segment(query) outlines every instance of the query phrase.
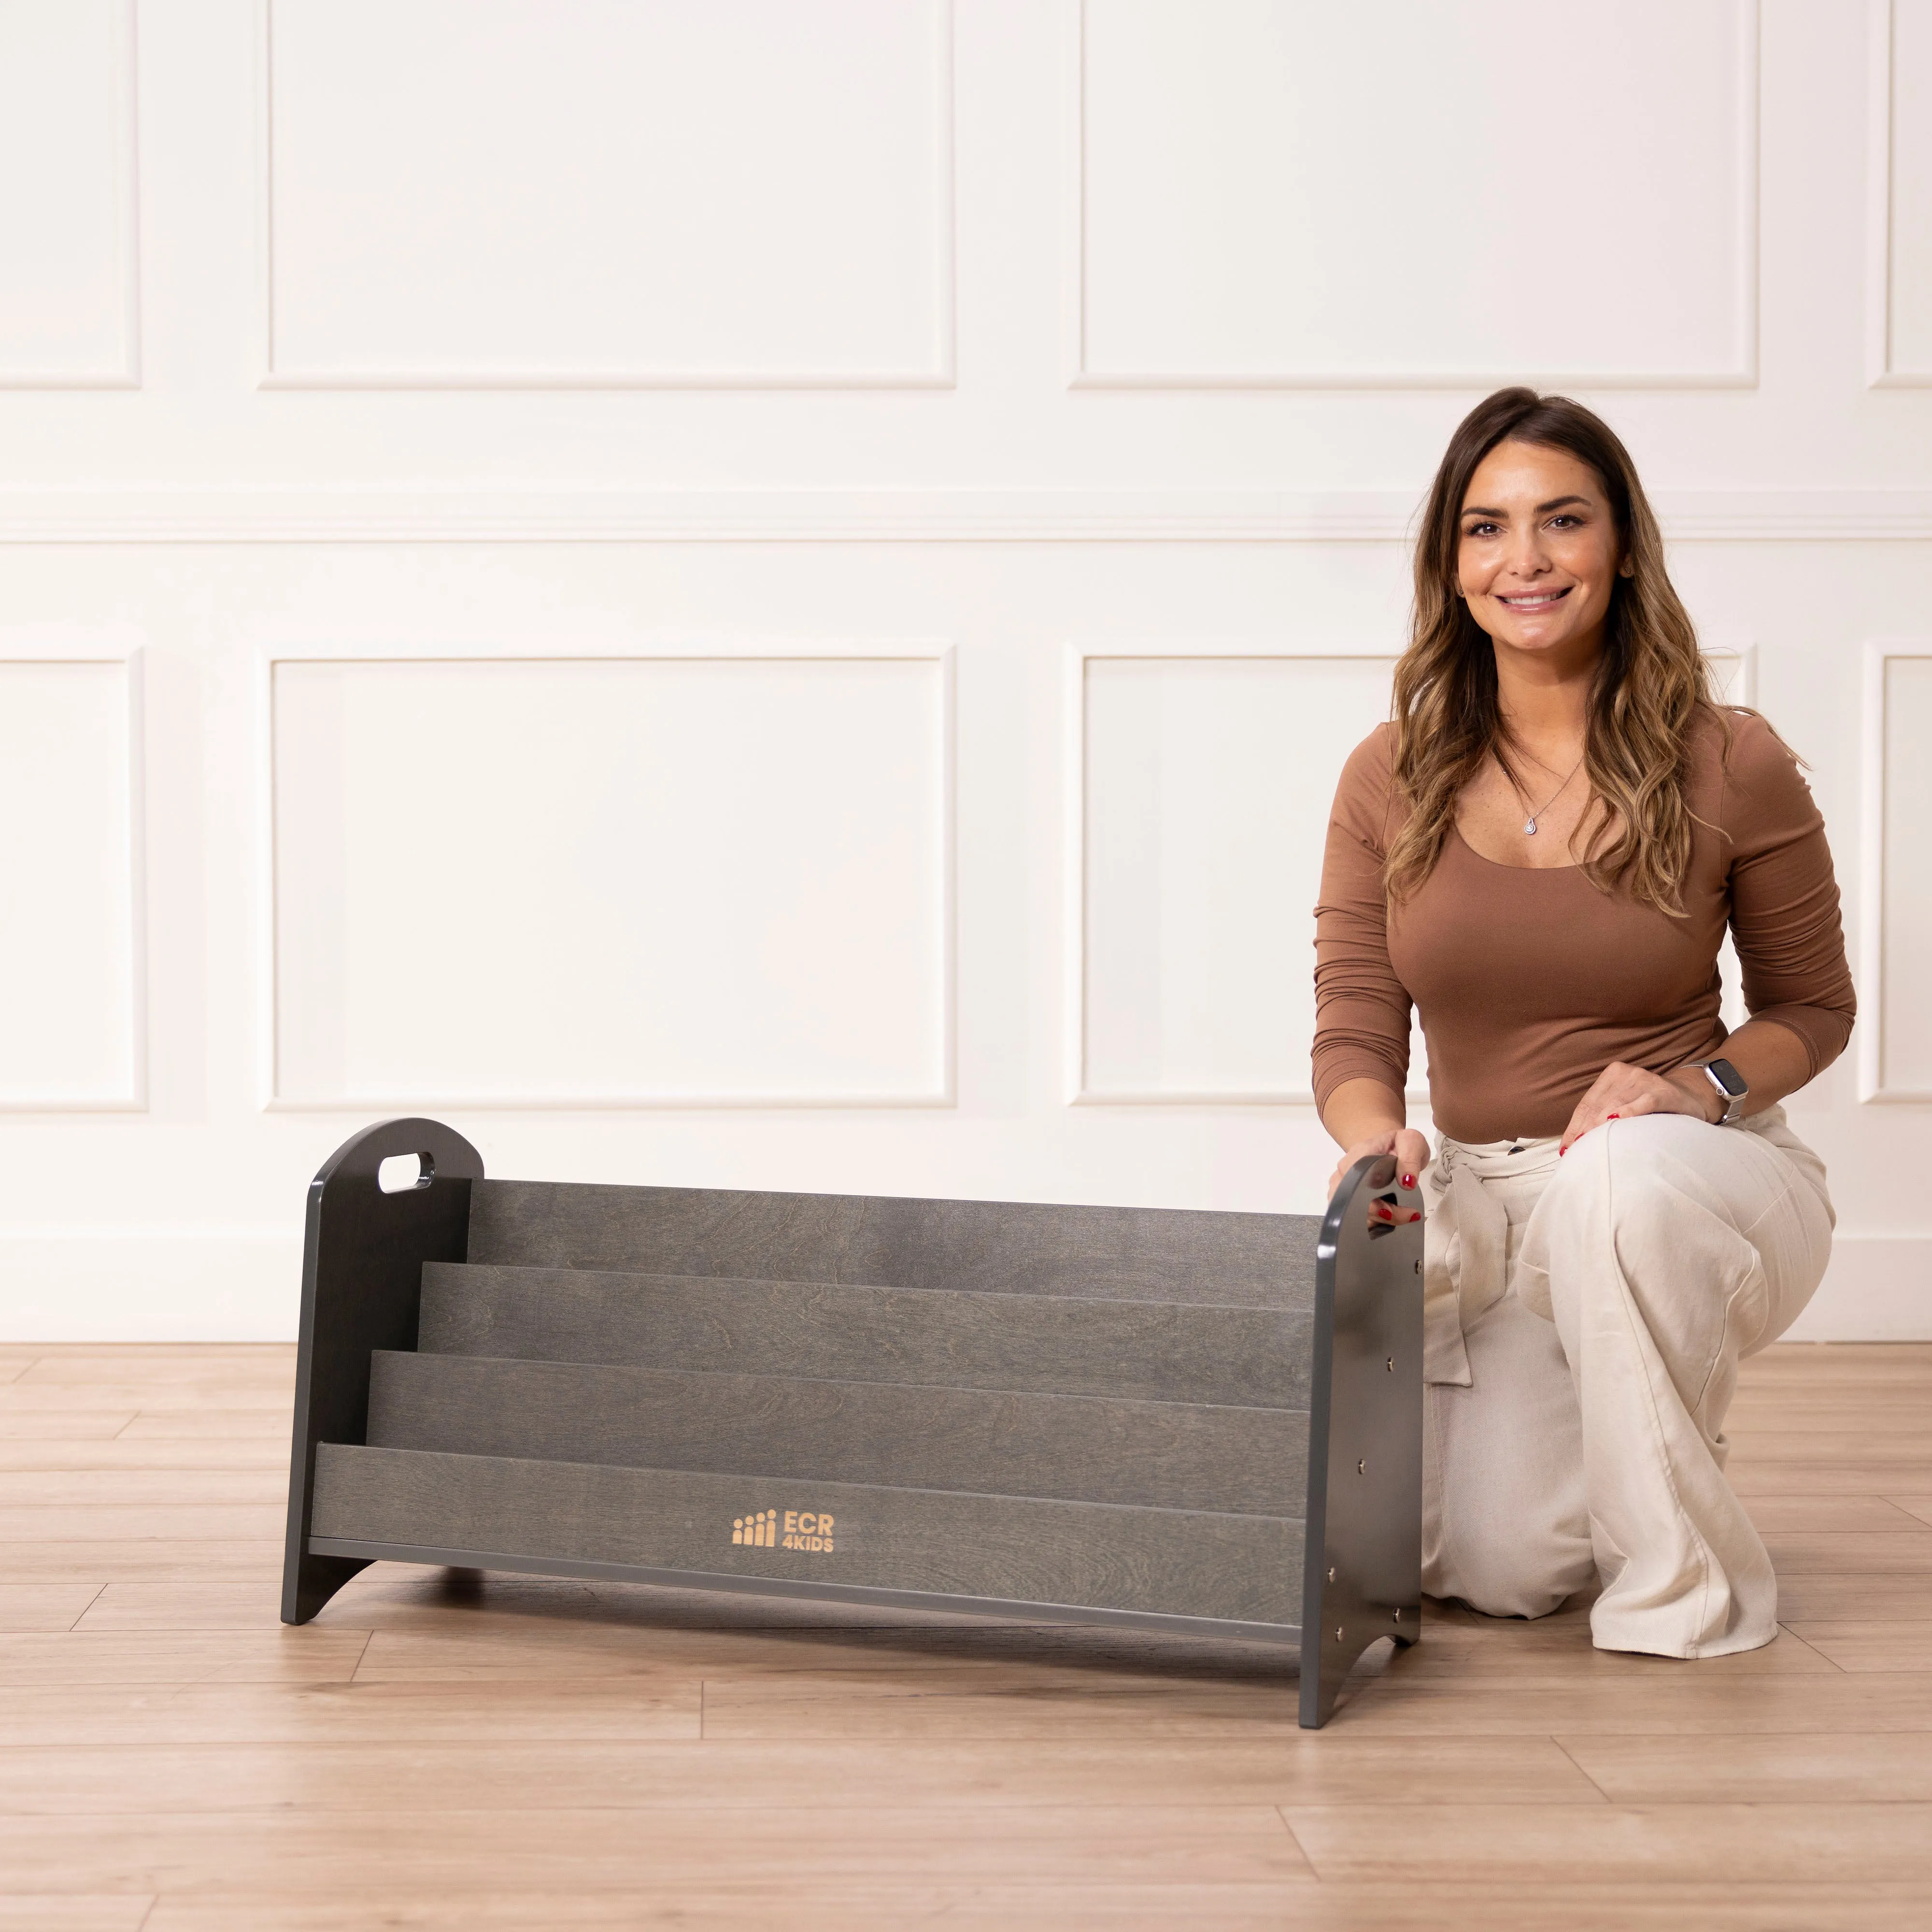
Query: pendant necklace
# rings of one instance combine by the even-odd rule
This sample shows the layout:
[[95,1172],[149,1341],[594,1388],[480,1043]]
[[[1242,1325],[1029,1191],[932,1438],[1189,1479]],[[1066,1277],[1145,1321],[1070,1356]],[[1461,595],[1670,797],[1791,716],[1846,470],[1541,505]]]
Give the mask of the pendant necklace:
[[[1522,828],[1525,836],[1535,836],[1538,829],[1538,821],[1562,794],[1581,767],[1583,760],[1581,758],[1542,807],[1530,812]],[[1520,801],[1527,803],[1512,772],[1510,781]]]

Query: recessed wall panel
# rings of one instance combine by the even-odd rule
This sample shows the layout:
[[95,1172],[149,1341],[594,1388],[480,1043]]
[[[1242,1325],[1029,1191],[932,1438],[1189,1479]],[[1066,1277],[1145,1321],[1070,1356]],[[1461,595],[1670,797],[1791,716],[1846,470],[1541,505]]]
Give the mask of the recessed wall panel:
[[56,387],[128,385],[135,376],[132,58],[133,6],[126,0],[0,0],[0,385]]
[[1360,384],[1542,375],[1610,382],[1730,383],[1751,379],[1754,331],[1756,9],[1739,0],[1622,0],[1615,7],[1552,8],[1537,0],[1489,0],[1478,10],[1420,0],[1340,7],[1313,0],[1085,0],[1080,63],[1079,242],[1082,259],[1081,370],[1089,380]]
[[[1084,1097],[1096,1100],[1289,1099],[1310,1096],[1314,920],[1326,826],[1336,784],[1348,753],[1388,712],[1390,659],[1376,658],[1090,658],[1084,666]],[[1411,1079],[1421,1083],[1418,1051]]]
[[935,1102],[949,1090],[947,728],[944,665],[931,658],[280,662],[273,669],[275,1099],[284,1104],[665,1104]]
[[1887,341],[1883,373],[1911,381],[1932,382],[1932,0],[1892,0],[1888,76],[1888,112],[1889,170],[1888,194],[1880,242],[1888,264]]
[[1927,999],[1928,962],[1932,959],[1932,850],[1923,833],[1932,818],[1932,776],[1924,751],[1932,739],[1932,656],[1900,656],[1886,657],[1880,667],[1881,769],[1879,776],[1880,820],[1865,832],[1881,844],[1876,940],[1880,985],[1878,1013],[1862,1015],[1862,1026],[1876,1028],[1876,1078],[1871,1097],[1932,1098],[1932,1003]]
[[123,1108],[140,1104],[137,934],[135,914],[128,667],[124,662],[0,662],[0,905],[5,907],[8,940],[0,950],[0,1108]]
[[938,382],[950,376],[950,46],[946,0],[842,0],[833,8],[762,0],[699,6],[680,0],[273,0],[270,57],[272,379],[410,385]]

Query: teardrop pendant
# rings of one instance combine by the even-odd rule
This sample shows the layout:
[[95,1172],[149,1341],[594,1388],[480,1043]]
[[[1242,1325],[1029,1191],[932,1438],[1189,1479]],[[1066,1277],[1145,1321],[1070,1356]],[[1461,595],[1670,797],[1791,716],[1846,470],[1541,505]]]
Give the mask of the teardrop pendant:
[[1538,830],[1537,821],[1532,818],[1526,821],[1522,828],[1525,836],[1534,836]]

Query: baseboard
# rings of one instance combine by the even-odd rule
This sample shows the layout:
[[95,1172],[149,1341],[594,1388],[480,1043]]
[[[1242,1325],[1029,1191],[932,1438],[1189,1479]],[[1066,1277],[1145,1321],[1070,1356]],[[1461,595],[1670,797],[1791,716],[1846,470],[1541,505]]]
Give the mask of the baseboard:
[[300,1231],[200,1229],[113,1232],[60,1230],[0,1232],[0,1342],[294,1341],[298,1326],[302,1250]]
[[[301,1237],[296,1231],[0,1232],[0,1341],[290,1341],[295,1340],[298,1312]],[[1932,1236],[1874,1237],[1840,1236],[1823,1285],[1784,1339],[1794,1341],[1932,1340]]]
[[1825,1280],[1804,1312],[1783,1338],[1790,1341],[1892,1341],[1932,1340],[1932,1236],[1840,1236],[1836,1239]]

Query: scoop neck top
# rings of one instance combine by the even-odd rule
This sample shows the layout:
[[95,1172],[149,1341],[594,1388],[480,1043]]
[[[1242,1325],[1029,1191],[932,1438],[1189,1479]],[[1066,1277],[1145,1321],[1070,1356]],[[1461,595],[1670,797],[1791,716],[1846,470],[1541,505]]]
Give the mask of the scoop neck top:
[[1580,865],[1533,869],[1484,858],[1454,827],[1429,878],[1403,904],[1390,907],[1381,875],[1390,843],[1407,814],[1391,776],[1394,726],[1384,724],[1356,748],[1343,768],[1328,832],[1316,932],[1314,1090],[1319,1106],[1346,1079],[1371,1077],[1401,1093],[1408,1079],[1412,1010],[1419,1016],[1427,1049],[1431,1105],[1440,1132],[1474,1143],[1561,1133],[1582,1095],[1612,1060],[1627,1060],[1661,1073],[1718,1052],[1725,1036],[1718,952],[1728,930],[1733,938],[1751,1016],[1784,1026],[1804,1042],[1812,1076],[1843,1052],[1856,1011],[1826,826],[1792,752],[1755,712],[1711,712],[1693,728],[1688,798],[1696,818],[1680,917],[1598,886]]

